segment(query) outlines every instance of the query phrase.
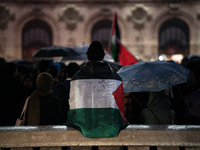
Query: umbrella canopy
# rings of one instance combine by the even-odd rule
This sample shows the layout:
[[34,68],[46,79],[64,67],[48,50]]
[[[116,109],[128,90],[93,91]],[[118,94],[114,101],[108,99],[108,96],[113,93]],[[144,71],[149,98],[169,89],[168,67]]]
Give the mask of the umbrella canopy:
[[187,82],[188,75],[190,71],[181,65],[172,61],[155,61],[149,62],[141,61],[137,63],[132,65],[122,67],[118,72],[122,79],[125,93],[136,92],[145,92],[160,91],[172,86],[186,82]]
[[78,53],[71,48],[67,47],[56,46],[52,46],[50,47],[43,47],[41,48],[33,54],[33,57],[74,57],[79,55]]
[[[77,58],[82,60],[86,61],[87,59],[86,53],[89,47],[89,45],[78,45],[80,46],[75,46],[71,48],[73,49],[79,54],[81,55],[77,56]],[[104,61],[114,62],[114,58],[113,60],[111,56],[109,55],[111,54],[107,54],[109,53],[104,50],[105,54]]]
[[34,63],[27,60],[14,60],[13,62],[17,64],[18,68],[18,70],[21,74],[26,75],[24,74],[28,74],[34,71],[34,69],[36,69],[36,67],[34,65]]
[[23,66],[29,68],[34,68],[34,63],[30,61],[26,60],[14,60],[13,62],[15,63],[19,66]]

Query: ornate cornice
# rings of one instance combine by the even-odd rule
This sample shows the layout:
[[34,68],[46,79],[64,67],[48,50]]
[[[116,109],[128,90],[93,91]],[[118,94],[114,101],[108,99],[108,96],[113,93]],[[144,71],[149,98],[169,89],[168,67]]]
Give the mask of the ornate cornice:
[[103,15],[108,16],[113,14],[111,10],[111,7],[107,5],[106,6],[102,6],[101,9],[100,13]]
[[42,10],[41,6],[37,5],[36,5],[34,6],[33,6],[32,11],[35,15],[39,15],[38,16],[42,14]]
[[83,21],[83,17],[79,12],[74,5],[69,5],[64,11],[60,16],[59,14],[59,20],[64,22],[66,23],[66,27],[71,30],[77,29],[76,28],[77,24],[79,21]]
[[133,22],[135,24],[135,28],[140,29],[142,29],[144,27],[145,23],[151,19],[151,17],[148,12],[147,8],[143,5],[142,4],[138,4],[136,5],[135,5],[131,11],[131,14],[127,16],[127,20]]
[[59,3],[88,3],[97,4],[102,3],[106,4],[111,3],[119,4],[132,3],[162,3],[160,4],[167,3],[186,3],[199,2],[199,0],[0,0],[0,2],[8,2],[25,3],[50,3],[54,4]]
[[180,10],[180,4],[176,3],[173,3],[169,4],[169,13],[172,14],[179,14]]

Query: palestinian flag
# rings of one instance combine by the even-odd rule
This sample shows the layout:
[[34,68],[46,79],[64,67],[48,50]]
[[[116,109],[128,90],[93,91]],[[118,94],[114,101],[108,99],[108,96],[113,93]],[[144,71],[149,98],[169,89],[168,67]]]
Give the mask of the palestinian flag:
[[126,48],[119,40],[118,43],[118,49],[119,47],[118,57],[119,61],[122,66],[125,66],[137,63],[138,61]]
[[138,61],[126,48],[120,41],[120,36],[118,24],[117,19],[117,12],[116,14],[115,12],[114,17],[112,28],[111,45],[111,50],[112,56],[115,61],[115,62],[119,62],[122,66],[125,66],[133,64],[138,62]]
[[118,46],[118,39],[120,39],[120,35],[118,25],[117,16],[117,12],[116,14],[115,12],[114,17],[112,28],[111,44],[111,50],[112,56],[116,63],[117,61],[118,63],[118,54],[119,53],[118,49],[119,51]]
[[70,126],[80,131],[85,137],[94,138],[116,137],[122,129],[124,129],[128,124],[127,120],[124,117],[124,91],[122,81],[117,79],[112,79],[109,77],[104,79],[100,78],[88,77],[87,79],[83,79],[80,74],[78,75],[79,79],[73,79],[73,77],[71,81],[70,94],[70,98],[69,102],[70,108],[68,112],[68,118],[66,124],[68,126]]

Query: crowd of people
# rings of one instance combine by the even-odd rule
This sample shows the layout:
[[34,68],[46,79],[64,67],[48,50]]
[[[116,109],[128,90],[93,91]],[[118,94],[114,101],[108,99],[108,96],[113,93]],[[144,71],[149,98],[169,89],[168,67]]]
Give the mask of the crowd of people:
[[29,102],[26,121],[25,124],[28,125],[60,125],[64,124],[67,118],[67,113],[69,106],[68,102],[69,96],[70,78],[81,68],[76,62],[71,62],[67,65],[62,65],[62,70],[58,68],[52,60],[47,59],[43,59],[36,63],[31,67],[23,66],[19,65],[15,62],[8,62],[1,58],[0,83],[0,103],[1,101],[0,110],[0,126],[14,126],[17,118],[19,118],[20,115],[27,97],[31,96]]
[[[88,62],[83,65],[78,65],[75,61],[61,67],[56,65],[53,61],[42,60],[32,68],[26,71],[19,67],[16,62],[8,62],[1,58],[0,63],[0,126],[14,126],[17,118],[19,118],[27,96],[30,96],[27,112],[25,125],[69,125],[81,131],[84,135],[89,137],[99,133],[100,129],[105,129],[104,136],[116,136],[120,130],[130,124],[153,124],[157,125],[162,124],[175,124],[179,125],[184,124],[200,125],[200,101],[199,97],[200,81],[200,57],[186,58],[181,63],[190,70],[187,82],[174,86],[171,90],[167,89],[157,92],[141,92],[123,93],[119,87],[121,87],[122,80],[115,70],[110,67],[108,63],[102,61],[105,54],[100,43],[96,41],[91,43],[87,53]],[[92,134],[90,129],[82,127],[84,123],[89,117],[94,124]],[[104,121],[107,119],[111,122],[105,122],[106,127],[100,123],[95,122],[94,119]],[[96,108],[89,111],[88,115],[79,110],[91,108]],[[112,131],[111,121],[119,124]],[[122,104],[114,103],[113,96]],[[94,79],[99,81],[92,86]],[[112,89],[117,91],[114,96]],[[101,117],[98,118],[98,113],[101,113]],[[116,117],[109,117],[110,114]],[[107,109],[102,110],[102,107]],[[92,116],[92,113],[97,116]],[[82,116],[78,118],[77,115]]]

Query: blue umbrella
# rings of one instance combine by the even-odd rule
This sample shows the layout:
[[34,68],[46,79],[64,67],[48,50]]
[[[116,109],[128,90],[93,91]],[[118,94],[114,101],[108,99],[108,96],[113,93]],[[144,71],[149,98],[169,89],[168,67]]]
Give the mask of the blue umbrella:
[[122,67],[118,72],[122,79],[125,93],[136,92],[147,92],[160,91],[172,86],[186,82],[190,71],[181,65],[172,61],[155,61],[149,62],[141,61],[137,63],[132,65]]
[[67,47],[57,46],[52,46],[48,47],[43,47],[41,48],[33,54],[33,57],[63,57],[72,58],[79,55],[78,53],[71,48]]

